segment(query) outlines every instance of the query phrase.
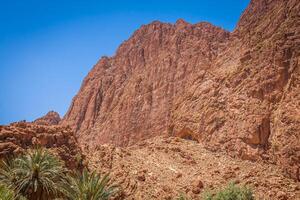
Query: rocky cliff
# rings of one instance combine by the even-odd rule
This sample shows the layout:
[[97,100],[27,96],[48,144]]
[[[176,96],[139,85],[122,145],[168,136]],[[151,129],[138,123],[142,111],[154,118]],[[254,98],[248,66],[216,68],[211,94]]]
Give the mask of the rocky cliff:
[[200,142],[207,148],[214,151],[224,151],[230,155],[249,160],[262,160],[280,165],[285,169],[287,175],[299,180],[300,146],[300,39],[300,2],[296,0],[252,0],[250,4],[242,16],[235,30],[231,33],[207,23],[190,24],[180,19],[174,24],[163,23],[156,21],[137,30],[132,37],[121,45],[113,57],[103,57],[93,68],[83,82],[79,92],[74,99],[61,124],[68,124],[75,130],[81,145],[93,148],[100,144],[111,143],[121,146],[131,145],[141,140],[159,135],[175,135]]

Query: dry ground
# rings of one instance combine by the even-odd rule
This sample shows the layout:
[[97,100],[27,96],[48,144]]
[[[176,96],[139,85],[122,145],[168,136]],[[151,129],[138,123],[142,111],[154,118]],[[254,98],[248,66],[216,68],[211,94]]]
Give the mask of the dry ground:
[[122,188],[124,199],[148,200],[155,199],[174,199],[180,192],[185,193],[192,199],[200,199],[203,192],[214,188],[223,187],[230,182],[234,182],[238,184],[246,184],[253,188],[257,199],[300,199],[300,184],[290,179],[285,177],[279,167],[275,165],[258,162],[252,162],[229,157],[225,154],[217,152],[212,152],[204,148],[200,144],[193,141],[176,138],[156,137],[133,146],[124,148],[115,147],[111,145],[103,145],[98,147],[97,151],[87,156],[90,168],[97,170],[99,172],[110,172],[112,179],[118,183]]

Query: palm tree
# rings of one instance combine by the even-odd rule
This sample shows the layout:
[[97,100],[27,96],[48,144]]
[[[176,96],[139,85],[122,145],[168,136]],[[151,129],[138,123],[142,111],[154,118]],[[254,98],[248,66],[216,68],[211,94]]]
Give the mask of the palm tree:
[[68,200],[106,200],[114,194],[117,190],[116,186],[110,186],[109,183],[110,179],[108,175],[108,174],[102,177],[102,178],[97,174],[95,172],[89,173],[87,169],[84,169],[82,173],[82,174],[73,175],[68,177],[68,181],[64,184],[64,193]]
[[19,157],[14,159],[9,163],[2,163],[2,167],[0,171],[0,181],[5,183],[14,189],[25,197],[30,200],[44,200],[51,199],[60,195],[60,191],[58,186],[60,182],[64,179],[64,175],[65,171],[61,160],[44,149],[39,148],[37,149],[29,150],[23,155]]

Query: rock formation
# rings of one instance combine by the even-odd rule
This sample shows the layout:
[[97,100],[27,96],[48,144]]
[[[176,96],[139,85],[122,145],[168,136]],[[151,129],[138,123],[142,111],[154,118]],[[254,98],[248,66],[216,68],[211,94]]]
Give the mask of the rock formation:
[[137,30],[132,37],[121,45],[113,57],[103,57],[93,68],[83,82],[79,92],[74,99],[61,124],[68,124],[74,129],[81,145],[96,149],[98,144],[111,143],[121,146],[131,145],[141,140],[159,135],[177,135],[199,141],[212,151],[223,151],[234,157],[236,156],[248,160],[262,160],[280,165],[285,169],[287,175],[299,180],[300,146],[300,34],[300,2],[296,0],[252,0],[232,33],[207,23],[190,24],[181,19],[174,24],[163,23],[156,21]]
[[83,158],[81,152],[79,148],[76,140],[71,129],[67,127],[38,125],[34,123],[22,122],[17,122],[11,124],[7,126],[0,126],[0,158],[4,158],[21,153],[26,149],[40,146],[48,149],[53,152],[59,156],[64,160],[67,167],[71,169],[78,169],[82,168],[82,164]]
[[46,115],[35,120],[34,123],[40,125],[58,125],[61,120],[61,119],[58,113],[54,111],[49,111]]
[[226,41],[229,35],[229,33],[208,23],[201,23],[194,25],[189,24],[180,19],[175,25],[162,23],[157,21],[143,27],[134,33],[130,39],[120,46],[115,57],[111,58],[103,57],[96,65],[85,79],[79,93],[75,98],[63,122],[68,124],[75,128],[80,136],[79,140],[92,144],[95,140],[96,144],[110,142],[120,145],[129,145],[134,143],[139,140],[166,133],[169,128],[174,105],[174,100],[185,93],[187,86],[190,81],[188,77],[196,75],[197,70],[202,67],[209,67],[210,62],[216,55],[220,48],[218,44]]

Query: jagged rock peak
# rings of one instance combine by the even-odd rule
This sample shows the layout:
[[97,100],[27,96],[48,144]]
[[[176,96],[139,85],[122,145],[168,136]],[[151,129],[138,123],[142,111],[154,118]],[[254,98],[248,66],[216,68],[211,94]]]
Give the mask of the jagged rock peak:
[[[181,43],[181,40],[194,39],[200,41],[200,37],[202,42],[206,41],[206,43],[213,43],[213,45],[224,42],[229,36],[229,32],[221,28],[206,22],[196,23],[198,24],[192,24],[188,23],[183,20],[179,20],[174,24],[168,23],[164,23],[159,21],[155,21],[147,25],[143,25],[137,30],[133,34],[130,38],[121,44],[116,53],[114,57],[117,57],[123,54],[122,56],[127,56],[128,60],[133,58],[129,55],[124,55],[129,53],[133,54],[133,50],[140,49],[139,55],[143,55],[146,56],[149,49],[153,46],[157,45],[161,48],[169,48],[175,45],[179,48],[179,43]],[[219,42],[212,42],[217,41]]]
[[166,31],[169,29],[175,30],[178,29],[187,29],[191,30],[194,28],[204,27],[214,29],[220,29],[224,31],[226,31],[225,30],[208,22],[201,22],[194,24],[189,23],[183,19],[178,19],[174,24],[170,23],[167,23],[156,20],[148,24],[143,25],[137,30],[134,33],[129,39],[151,33],[155,33],[155,31],[163,30]]
[[180,27],[184,27],[190,25],[190,24],[183,19],[182,20],[181,18],[177,20],[175,24],[175,26]]
[[35,120],[33,123],[40,125],[55,125],[59,124],[59,123],[61,120],[59,113],[58,113],[54,111],[49,111],[46,115]]

